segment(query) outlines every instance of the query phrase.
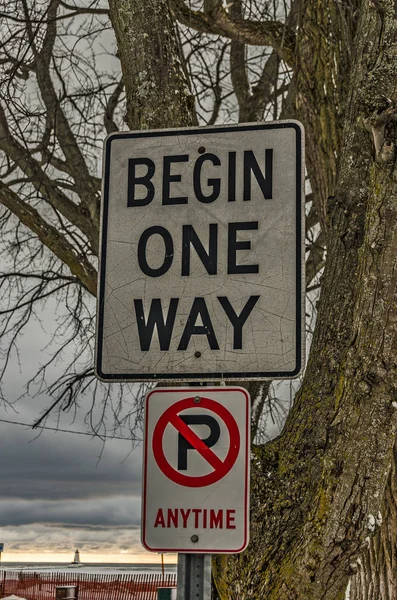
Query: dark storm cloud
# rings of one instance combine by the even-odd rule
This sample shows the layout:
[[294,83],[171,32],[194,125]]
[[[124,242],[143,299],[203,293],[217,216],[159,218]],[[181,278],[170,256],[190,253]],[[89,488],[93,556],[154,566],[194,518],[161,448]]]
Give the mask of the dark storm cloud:
[[0,500],[0,527],[17,526],[31,524],[40,524],[64,526],[93,529],[98,526],[102,529],[118,527],[135,528],[140,524],[140,499],[135,497],[116,497],[110,498],[99,498],[88,500],[47,501]]
[[[61,527],[65,530],[69,529],[72,530],[77,529],[81,530],[98,532],[103,531],[108,531],[111,527],[112,531],[126,531],[126,525],[120,525],[108,526],[99,524],[91,525],[86,524],[82,525],[70,524],[66,523],[56,524],[44,524],[50,528],[57,527]],[[139,529],[141,524],[135,524],[128,528],[131,530]]]
[[1,541],[5,543],[6,551],[4,555],[4,560],[7,553],[16,551],[27,552],[58,552],[65,553],[65,560],[72,558],[74,550],[77,546],[82,553],[83,561],[85,552],[114,553],[118,554],[121,550],[138,553],[143,551],[139,541],[140,533],[137,528],[117,527],[98,528],[94,527],[70,527],[41,524],[0,527]]
[[98,461],[102,448],[102,443],[98,440],[92,440],[88,437],[59,433],[43,432],[39,438],[30,442],[35,434],[20,427],[0,423],[0,473],[1,477],[0,498],[45,499],[85,498],[104,497],[123,494],[139,494],[141,478],[141,450],[136,448],[127,458],[131,446],[128,442],[112,440],[107,443],[102,456]]

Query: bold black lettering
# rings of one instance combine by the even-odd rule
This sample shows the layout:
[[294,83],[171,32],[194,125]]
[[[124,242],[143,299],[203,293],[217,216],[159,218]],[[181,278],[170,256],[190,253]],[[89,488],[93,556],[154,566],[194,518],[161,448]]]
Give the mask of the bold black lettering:
[[251,172],[253,172],[265,199],[272,199],[272,189],[273,167],[273,149],[265,149],[265,177],[263,174],[252,150],[244,151],[244,166],[243,189],[243,201],[251,201]]
[[[205,301],[204,297],[195,298],[184,330],[177,349],[180,350],[186,350],[189,344],[192,335],[206,335],[208,340],[209,345],[212,350],[218,350],[219,347]],[[198,317],[200,315],[203,325],[195,325]]]
[[207,153],[200,156],[196,161],[193,174],[193,182],[195,195],[198,200],[203,203],[210,203],[214,201],[219,197],[221,185],[221,180],[218,178],[210,178],[206,181],[208,186],[212,187],[212,192],[207,196],[203,194],[201,186],[201,172],[202,166],[205,161],[211,161],[213,165],[220,166],[221,164],[219,157],[214,154]]
[[[151,277],[158,277],[166,273],[169,269],[173,261],[174,250],[172,237],[168,230],[160,226],[152,226],[145,230],[140,237],[138,244],[138,261],[141,271],[145,274]],[[150,237],[156,234],[160,235],[163,238],[165,249],[164,259],[162,265],[156,269],[151,268],[148,264],[146,254],[147,243]]]
[[234,202],[236,199],[236,151],[232,152],[229,152],[229,156],[228,161],[229,161],[228,168],[228,202]]
[[228,228],[228,274],[257,273],[259,272],[259,264],[243,265],[237,265],[237,252],[243,250],[251,250],[251,241],[247,240],[243,241],[237,241],[237,231],[254,230],[258,230],[258,221],[249,222],[229,223]]
[[[155,189],[151,180],[155,172],[155,164],[151,159],[145,158],[132,158],[128,160],[128,179],[127,202],[127,207],[142,206],[146,206],[153,200]],[[141,199],[135,199],[135,191],[136,185],[142,185],[146,187],[147,191],[146,197]],[[136,175],[136,165],[145,165],[148,169],[146,175],[138,177]]]
[[189,198],[185,197],[170,197],[170,182],[181,182],[181,174],[177,174],[171,175],[171,164],[174,162],[187,162],[189,159],[189,155],[175,155],[173,156],[164,156],[163,163],[163,173],[162,196],[162,205],[168,205],[187,204]]
[[[208,437],[202,440],[207,446],[209,448],[215,445],[219,439],[220,435],[220,427],[218,421],[213,417],[209,415],[199,415],[179,415],[179,418],[187,425],[205,425],[209,428],[210,432]],[[190,443],[181,433],[178,433],[178,470],[187,470],[187,451],[195,448]]]
[[238,316],[227,297],[217,297],[231,323],[234,329],[233,342],[233,349],[242,349],[242,329],[248,317],[252,311],[260,296],[250,296],[250,297]]
[[156,298],[151,301],[148,317],[146,323],[143,308],[143,301],[140,299],[134,299],[135,311],[141,350],[146,351],[150,350],[154,329],[156,327],[158,335],[160,348],[163,352],[169,350],[170,343],[174,325],[179,298],[171,298],[166,319],[164,321],[164,316],[161,299]]
[[207,253],[200,239],[194,229],[192,225],[184,225],[182,233],[182,267],[181,272],[182,276],[186,276],[190,275],[190,247],[192,244],[209,275],[217,275],[218,231],[218,224],[209,224],[209,249]]

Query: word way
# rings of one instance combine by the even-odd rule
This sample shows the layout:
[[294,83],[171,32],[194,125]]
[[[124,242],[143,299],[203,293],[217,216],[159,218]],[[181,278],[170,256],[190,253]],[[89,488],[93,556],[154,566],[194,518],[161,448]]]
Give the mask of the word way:
[[[163,352],[169,350],[171,340],[179,302],[179,298],[171,298],[167,314],[165,318],[161,298],[155,298],[151,302],[147,318],[145,319],[142,299],[134,299],[140,345],[142,352],[150,349],[155,326],[157,330],[160,348]],[[177,348],[178,351],[186,350],[193,335],[206,335],[211,350],[219,350],[219,345],[205,299],[204,297],[195,297],[189,315]],[[239,314],[235,311],[228,298],[221,296],[217,298],[233,328],[233,349],[241,349],[243,341],[242,331],[245,324],[260,296],[254,295],[249,298]],[[201,319],[201,324],[197,323]]]

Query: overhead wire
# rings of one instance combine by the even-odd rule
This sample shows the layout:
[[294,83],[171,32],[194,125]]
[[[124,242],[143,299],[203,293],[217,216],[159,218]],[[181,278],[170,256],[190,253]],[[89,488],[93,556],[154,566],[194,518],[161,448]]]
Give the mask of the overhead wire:
[[[72,430],[62,429],[57,427],[41,426],[42,425],[35,427],[38,429],[43,429],[48,430],[65,433],[71,433],[77,435],[82,435],[89,436],[92,438],[96,437],[102,439],[114,439],[128,441],[138,441],[138,438],[126,437],[109,435],[96,433],[92,433]],[[9,424],[24,426],[32,429],[32,424],[28,423],[19,422],[3,419],[0,418],[0,422],[3,422]]]

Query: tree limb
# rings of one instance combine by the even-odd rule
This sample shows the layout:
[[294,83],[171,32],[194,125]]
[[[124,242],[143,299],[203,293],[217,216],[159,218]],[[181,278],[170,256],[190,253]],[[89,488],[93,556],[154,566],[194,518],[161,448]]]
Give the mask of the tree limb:
[[[230,72],[233,88],[237,98],[239,105],[240,112],[238,121],[243,122],[248,121],[245,115],[247,106],[251,98],[250,87],[247,73],[245,57],[245,44],[239,41],[233,40],[232,39],[230,47]],[[242,4],[241,0],[236,0],[230,8],[230,13],[232,17],[238,20],[242,20]]]
[[316,239],[312,244],[306,262],[306,286],[309,287],[314,278],[325,265],[325,251],[326,237],[324,232],[321,230]]
[[77,14],[82,14],[105,15],[109,15],[109,10],[107,9],[94,8],[79,6],[72,5],[67,3],[62,0],[61,0],[59,4],[68,10],[76,11],[74,12]]
[[118,128],[113,120],[113,116],[119,100],[119,98],[124,88],[123,80],[121,79],[116,86],[107,103],[104,116],[104,123],[106,130],[108,134],[118,131]]
[[52,0],[47,14],[47,27],[41,51],[35,54],[35,69],[40,92],[48,114],[63,152],[83,205],[91,218],[91,227],[92,233],[89,239],[97,252],[99,233],[99,199],[97,195],[97,189],[93,182],[82,153],[58,99],[50,73],[50,66],[57,29],[57,24],[55,19],[60,0]]
[[272,46],[287,64],[292,65],[294,56],[294,32],[280,21],[262,21],[242,20],[234,18],[223,7],[218,4],[208,14],[190,9],[182,0],[170,0],[172,10],[180,23],[200,32],[223,36],[233,40],[251,45],[264,46]]
[[40,241],[47,247],[62,261],[67,264],[71,272],[86,289],[94,296],[96,296],[96,288],[97,272],[84,255],[76,255],[73,247],[66,240],[65,235],[60,232],[41,217],[37,210],[21,200],[18,195],[4,184],[0,181],[0,202],[14,214],[16,215],[23,224],[36,234]]
[[49,203],[55,208],[70,222],[86,232],[92,248],[97,253],[99,241],[97,235],[92,231],[93,227],[88,215],[84,214],[82,210],[64,194],[60,191],[57,185],[44,171],[37,160],[17,141],[13,139],[8,129],[4,111],[0,105],[0,149],[4,151],[10,159],[14,161],[18,166],[30,179],[34,187],[40,194],[44,194]]

